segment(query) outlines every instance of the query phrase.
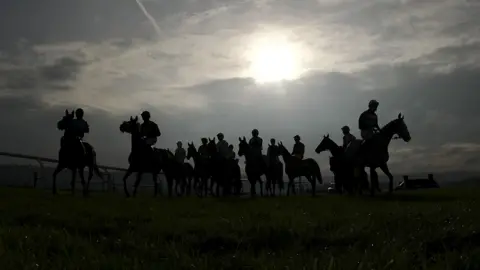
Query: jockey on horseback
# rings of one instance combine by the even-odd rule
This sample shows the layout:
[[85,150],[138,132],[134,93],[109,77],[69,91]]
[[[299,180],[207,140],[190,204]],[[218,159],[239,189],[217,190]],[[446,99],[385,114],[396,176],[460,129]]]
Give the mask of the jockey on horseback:
[[[87,122],[83,118],[84,114],[83,110],[80,108],[75,111],[76,119],[73,118],[73,112],[69,115],[67,110],[66,115],[57,125],[58,129],[64,131],[64,135],[61,139],[61,150],[60,148],[61,153],[65,153],[66,150],[70,151],[68,148],[72,146],[76,146],[78,142],[84,152],[85,150],[81,141],[85,133],[89,133],[89,126]],[[65,119],[70,119],[70,122],[65,122]]]
[[182,146],[182,142],[178,141],[177,144],[177,149],[175,151],[175,158],[178,163],[183,165],[185,163],[186,155],[186,151]]
[[200,158],[205,159],[209,158],[209,155],[207,146],[208,142],[207,138],[202,138],[201,141],[202,141],[202,145],[198,148],[198,153],[200,157]]
[[262,165],[260,166],[266,167],[265,160],[264,162],[262,153],[263,147],[263,139],[259,136],[259,132],[257,129],[253,129],[251,133],[252,137],[249,141],[249,145],[252,151],[253,156],[254,160],[258,160],[258,162]]
[[263,145],[263,140],[260,136],[259,138],[259,132],[257,129],[253,129],[252,132],[252,137],[249,141],[249,144],[253,152],[257,157],[262,155]]
[[350,128],[348,126],[344,126],[343,128],[342,126],[342,131],[344,135],[343,138],[343,147],[345,151],[350,144],[352,142],[356,140],[356,137],[352,134],[350,132]]
[[234,147],[231,143],[229,146],[229,150],[230,150],[229,154],[227,158],[230,159],[235,160],[236,155],[234,151]]
[[273,137],[270,141],[270,144],[267,150],[267,156],[270,163],[275,163],[280,162],[279,155],[279,149],[274,138]]
[[295,135],[294,137],[295,143],[293,148],[292,155],[300,159],[303,159],[305,150],[305,145],[301,142],[300,141],[301,139],[299,135]]
[[153,154],[153,148],[151,147],[156,144],[157,140],[157,139],[161,134],[157,124],[152,121],[150,121],[150,113],[147,111],[143,111],[145,112],[142,112],[141,116],[144,122],[141,124],[140,129],[140,133],[145,143],[148,147],[148,150],[152,152]]
[[85,133],[89,133],[89,126],[87,122],[83,119],[84,113],[83,109],[79,108],[75,111],[75,113],[76,119],[72,119],[72,126],[71,126],[73,134],[80,142],[84,153],[85,155],[85,148],[82,141],[84,137]]
[[360,115],[359,120],[359,128],[361,131],[361,136],[364,141],[364,142],[372,138],[374,134],[380,130],[378,123],[378,118],[376,113],[379,103],[375,100],[371,100],[369,103],[369,109],[365,111]]
[[227,158],[228,160],[229,152],[230,152],[229,145],[224,139],[224,137],[223,133],[218,133],[217,136],[218,140],[217,145],[217,150],[219,154],[220,157],[226,160]]

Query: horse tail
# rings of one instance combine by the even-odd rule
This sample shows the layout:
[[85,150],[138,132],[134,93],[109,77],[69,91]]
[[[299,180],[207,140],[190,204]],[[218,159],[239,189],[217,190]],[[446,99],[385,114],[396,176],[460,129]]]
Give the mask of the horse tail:
[[95,150],[94,150],[92,146],[92,163],[93,169],[97,176],[101,179],[103,179],[103,177],[102,173],[101,173],[97,163],[96,154]]
[[311,160],[314,162],[312,162],[313,166],[313,170],[315,178],[317,179],[320,184],[323,184],[323,179],[322,177],[320,168],[318,164],[315,160]]

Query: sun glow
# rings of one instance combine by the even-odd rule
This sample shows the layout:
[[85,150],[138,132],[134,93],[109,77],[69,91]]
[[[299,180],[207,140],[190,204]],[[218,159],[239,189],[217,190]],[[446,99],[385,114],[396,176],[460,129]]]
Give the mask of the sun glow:
[[250,63],[249,72],[248,70],[249,76],[253,78],[257,83],[267,83],[297,79],[304,72],[304,68],[302,66],[302,48],[297,44],[292,43],[286,38],[282,36],[267,35],[260,38],[255,38],[250,47],[247,58]]

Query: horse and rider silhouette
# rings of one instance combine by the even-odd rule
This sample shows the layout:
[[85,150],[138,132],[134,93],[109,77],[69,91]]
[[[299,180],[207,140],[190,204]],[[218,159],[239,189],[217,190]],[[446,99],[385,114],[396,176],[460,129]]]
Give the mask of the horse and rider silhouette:
[[[96,153],[94,149],[90,144],[83,141],[84,134],[89,132],[89,124],[83,119],[84,113],[82,109],[77,109],[75,112],[66,110],[64,116],[57,124],[57,128],[62,131],[64,131],[64,135],[61,138],[58,162],[58,164],[53,174],[52,189],[53,194],[57,194],[56,181],[57,174],[65,169],[69,169],[72,173],[71,186],[71,191],[73,195],[75,191],[76,174],[79,173],[83,189],[83,195],[87,196],[89,191],[89,187],[94,171],[101,179],[102,177],[96,162]],[[88,179],[85,183],[84,172],[85,167],[88,167]]]
[[[411,141],[411,137],[407,126],[401,113],[393,120],[383,127],[379,128],[376,112],[379,104],[375,99],[369,102],[369,109],[361,114],[359,121],[359,127],[361,131],[362,140],[358,140],[354,137],[343,141],[348,143],[342,147],[338,145],[326,135],[314,151],[319,154],[324,151],[330,151],[332,157],[330,160],[331,169],[345,190],[352,194],[355,190],[361,192],[366,186],[366,178],[365,167],[370,168],[370,192],[373,196],[376,191],[380,191],[376,169],[380,168],[389,179],[389,192],[393,193],[393,177],[387,164],[389,160],[389,156],[388,147],[392,139],[397,136],[407,142]],[[336,187],[338,191],[342,188]]]
[[[190,194],[192,188],[198,196],[208,196],[208,191],[218,197],[222,188],[223,195],[241,194],[242,186],[239,163],[232,146],[226,142],[223,133],[218,133],[216,138],[201,138],[202,143],[197,150],[193,142],[188,144],[187,151],[179,141],[174,155],[170,150],[153,147],[161,135],[157,124],[150,119],[150,112],[144,111],[141,115],[143,123],[139,123],[137,116],[122,122],[119,128],[121,132],[131,134],[131,151],[128,157],[129,166],[123,180],[125,196],[130,197],[126,180],[133,173],[137,173],[133,194],[135,196],[143,174],[150,173],[154,184],[154,197],[158,191],[158,174],[163,171],[168,184],[168,195],[172,196],[174,187],[177,195]],[[411,141],[411,137],[402,114],[380,129],[376,112],[379,104],[376,100],[371,100],[367,110],[361,114],[358,121],[362,139],[358,139],[351,134],[348,126],[342,127],[343,136],[343,145],[337,145],[327,134],[314,151],[319,154],[324,151],[330,151],[330,168],[335,178],[335,188],[340,194],[344,191],[352,194],[369,188],[372,195],[380,191],[376,169],[380,168],[389,178],[389,191],[393,192],[393,176],[390,172],[387,164],[389,159],[388,147],[392,139],[400,138],[407,142]],[[288,182],[286,194],[295,193],[294,180],[299,177],[305,177],[310,182],[312,197],[316,192],[316,183],[323,184],[320,168],[317,162],[310,158],[304,159],[305,147],[299,135],[294,136],[295,143],[291,154],[285,147],[282,142],[276,143],[275,139],[271,139],[268,148],[267,155],[262,154],[263,140],[259,135],[258,129],[253,129],[250,141],[239,136],[238,155],[244,157],[246,162],[245,169],[250,186],[250,196],[256,196],[256,183],[260,184],[260,193],[263,197],[263,185],[262,176],[266,177],[268,195],[274,196],[277,183],[282,192],[284,167],[279,157],[283,159]],[[83,140],[84,134],[90,132],[89,124],[83,119],[84,113],[82,109],[78,109],[74,112],[66,112],[57,125],[58,129],[64,131],[59,152],[59,163],[53,175],[53,183],[52,192],[56,194],[56,175],[65,168],[72,170],[72,194],[75,190],[75,178],[78,170],[82,183],[84,196],[88,196],[89,184],[94,172],[102,178],[96,160],[96,153],[93,147]],[[83,171],[86,166],[89,170],[88,182],[85,182]],[[370,168],[370,184],[365,170],[366,167]],[[194,166],[184,160],[193,159]],[[213,185],[217,186],[214,193]]]

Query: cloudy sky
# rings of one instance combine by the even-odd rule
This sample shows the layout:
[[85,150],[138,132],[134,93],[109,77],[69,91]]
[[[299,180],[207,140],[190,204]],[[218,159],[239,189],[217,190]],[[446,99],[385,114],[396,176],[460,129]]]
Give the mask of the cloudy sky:
[[408,0],[223,0],[144,0],[140,3],[134,0],[5,0],[0,2],[0,150],[56,158],[61,133],[55,127],[64,110],[83,106],[92,132],[86,139],[95,146],[101,164],[125,166],[130,147],[128,135],[119,132],[119,124],[131,115],[138,115],[144,108],[151,111],[163,134],[157,145],[173,148],[177,140],[190,141],[224,132],[227,140],[236,146],[240,135],[248,136],[254,127],[266,141],[273,136],[291,147],[294,134],[301,135],[307,147],[307,156],[318,158],[323,169],[327,169],[328,154],[316,155],[313,150],[324,134],[329,133],[340,143],[340,126],[350,125],[357,136],[357,118],[372,97],[379,100],[379,120],[384,125],[401,111],[413,137],[409,144],[396,140],[390,145],[392,170],[397,172],[475,169],[480,165],[480,106],[480,0],[440,0],[430,1]]

